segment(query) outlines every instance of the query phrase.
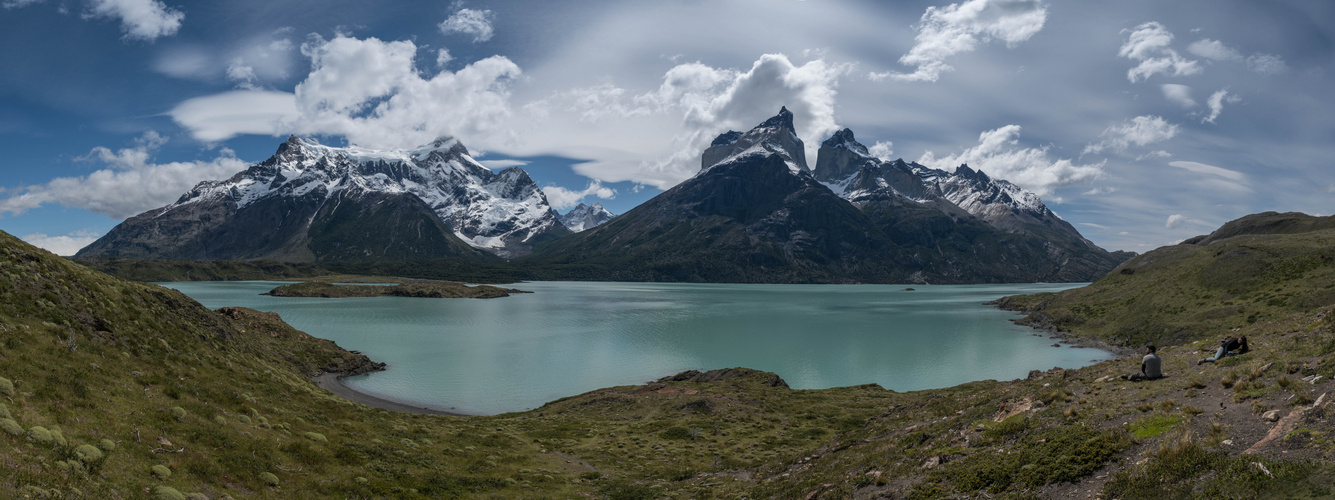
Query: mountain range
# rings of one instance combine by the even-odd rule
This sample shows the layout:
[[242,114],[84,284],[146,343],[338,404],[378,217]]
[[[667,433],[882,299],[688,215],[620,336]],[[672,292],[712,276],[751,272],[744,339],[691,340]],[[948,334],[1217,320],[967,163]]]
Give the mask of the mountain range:
[[272,260],[297,262],[416,261],[451,259],[499,265],[510,259],[535,277],[565,279],[744,282],[845,282],[946,283],[1050,281],[1090,281],[1103,275],[1132,254],[1102,250],[1051,211],[1032,193],[963,165],[951,172],[875,157],[845,128],[821,143],[815,169],[810,169],[787,108],[747,132],[723,132],[703,153],[698,174],[618,217],[598,205],[580,205],[563,216],[554,211],[539,186],[519,167],[493,172],[476,161],[458,140],[443,138],[417,149],[387,151],[323,146],[310,139],[288,138],[274,156],[226,180],[203,182],[172,204],[132,217],[78,253],[78,257],[202,260]]

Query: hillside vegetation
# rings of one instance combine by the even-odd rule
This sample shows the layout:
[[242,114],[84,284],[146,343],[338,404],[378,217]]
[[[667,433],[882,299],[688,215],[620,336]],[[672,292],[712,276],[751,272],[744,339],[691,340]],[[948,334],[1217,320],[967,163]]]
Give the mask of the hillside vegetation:
[[[1152,251],[1084,290],[1007,299],[1008,306],[1034,308],[1033,321],[1070,329],[1069,334],[1126,344],[1159,342],[1167,379],[1131,383],[1116,377],[1138,367],[1138,355],[1074,370],[1034,371],[1026,380],[976,382],[943,389],[898,393],[872,385],[822,390],[791,390],[776,375],[742,369],[682,373],[651,384],[610,388],[562,399],[531,411],[484,417],[410,415],[372,409],[334,398],[308,380],[321,371],[353,373],[377,369],[372,361],[292,329],[270,314],[232,308],[210,312],[177,292],[96,273],[0,234],[0,391],[3,395],[0,496],[40,498],[567,498],[997,498],[1223,498],[1328,497],[1334,493],[1330,378],[1335,375],[1335,302],[1329,294],[1333,264],[1324,258],[1335,236],[1313,223],[1305,231],[1260,235],[1250,232]],[[1200,366],[1221,333],[1248,334],[1253,352]],[[1205,270],[1230,263],[1225,280]],[[1161,315],[1151,303],[1175,309]]]

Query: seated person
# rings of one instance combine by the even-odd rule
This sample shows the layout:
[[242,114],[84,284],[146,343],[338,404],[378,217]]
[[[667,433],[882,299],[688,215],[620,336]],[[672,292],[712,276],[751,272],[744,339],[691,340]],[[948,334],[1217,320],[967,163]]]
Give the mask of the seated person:
[[1151,345],[1146,347],[1146,354],[1142,359],[1141,369],[1140,372],[1124,375],[1120,378],[1133,381],[1158,379],[1163,377],[1161,369],[1162,359],[1156,354],[1157,350],[1155,346]]
[[1246,336],[1233,337],[1222,340],[1221,344],[1214,357],[1206,358],[1199,361],[1197,365],[1208,362],[1214,362],[1219,360],[1226,356],[1248,353],[1249,349]]

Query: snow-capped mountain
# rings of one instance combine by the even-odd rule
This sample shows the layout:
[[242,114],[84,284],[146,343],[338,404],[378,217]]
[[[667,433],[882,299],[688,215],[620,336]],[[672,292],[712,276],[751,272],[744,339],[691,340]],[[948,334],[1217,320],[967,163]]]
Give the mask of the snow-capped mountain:
[[567,228],[573,232],[579,232],[596,227],[606,222],[616,215],[607,210],[599,203],[595,203],[591,206],[583,203],[580,204],[565,214],[560,215],[560,221]]
[[797,137],[793,122],[793,114],[783,106],[779,113],[747,132],[729,131],[717,137],[702,154],[702,172],[716,165],[752,155],[766,156],[772,154],[778,154],[793,173],[810,172],[806,161],[803,141]]
[[1066,224],[1057,215],[1047,208],[1038,196],[1006,180],[992,178],[963,164],[952,173],[901,160],[886,161],[872,156],[865,146],[855,140],[852,130],[845,128],[822,143],[814,176],[836,193],[855,204],[896,199],[932,207],[947,213],[963,211],[999,229],[1009,232],[1025,232],[1030,225]]
[[[399,251],[376,246],[391,242],[364,241],[356,235],[392,230],[388,227],[366,228],[345,227],[348,211],[330,220],[347,201],[359,204],[358,217],[373,216],[376,207],[393,198],[396,204],[416,210],[425,209],[453,236],[470,246],[507,258],[528,253],[535,237],[567,233],[541,191],[524,170],[515,167],[495,173],[478,163],[458,140],[443,138],[414,150],[375,150],[356,147],[329,147],[310,139],[291,137],[267,160],[224,180],[202,182],[174,203],[128,220],[79,255],[119,255],[166,258],[277,258],[283,260],[307,260],[310,253],[321,259],[321,250],[305,248],[325,235],[320,230],[335,226],[348,234],[337,243],[336,256],[349,258],[363,253],[367,259]],[[272,233],[260,248],[253,247],[253,238],[226,237],[233,231]],[[152,236],[168,221],[178,221],[175,234],[156,242]],[[240,220],[269,220],[270,227],[248,227]],[[421,236],[406,233],[392,238],[399,242]],[[204,241],[181,241],[182,231]],[[134,233],[133,243],[116,239]],[[205,211],[209,216],[188,224]],[[432,245],[446,244],[434,236]],[[421,229],[420,220],[413,227]]]

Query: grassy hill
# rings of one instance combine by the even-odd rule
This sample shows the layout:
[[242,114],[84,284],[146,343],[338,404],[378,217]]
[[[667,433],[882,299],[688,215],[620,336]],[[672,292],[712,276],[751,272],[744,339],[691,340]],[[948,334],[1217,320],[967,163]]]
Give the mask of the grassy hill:
[[[1007,305],[1035,309],[1032,321],[1069,329],[1069,334],[1119,343],[1159,342],[1168,379],[1135,383],[1115,377],[1135,369],[1139,360],[1130,357],[1075,370],[1034,371],[1027,380],[975,382],[945,389],[898,393],[873,385],[821,390],[791,390],[776,375],[739,369],[682,374],[645,385],[608,388],[555,401],[531,411],[484,417],[413,415],[377,410],[339,399],[317,388],[308,378],[323,371],[354,373],[378,369],[373,361],[292,329],[274,315],[236,308],[210,311],[173,290],[114,278],[56,257],[0,232],[0,459],[0,498],[319,498],[928,498],[955,497],[1255,498],[1331,496],[1335,447],[1329,379],[1335,375],[1335,297],[1330,297],[1332,232],[1309,220],[1311,230],[1258,234],[1254,231],[1150,252],[1089,287],[1054,295],[1009,298]],[[1254,352],[1198,367],[1218,335],[1236,330],[1250,337]]]

